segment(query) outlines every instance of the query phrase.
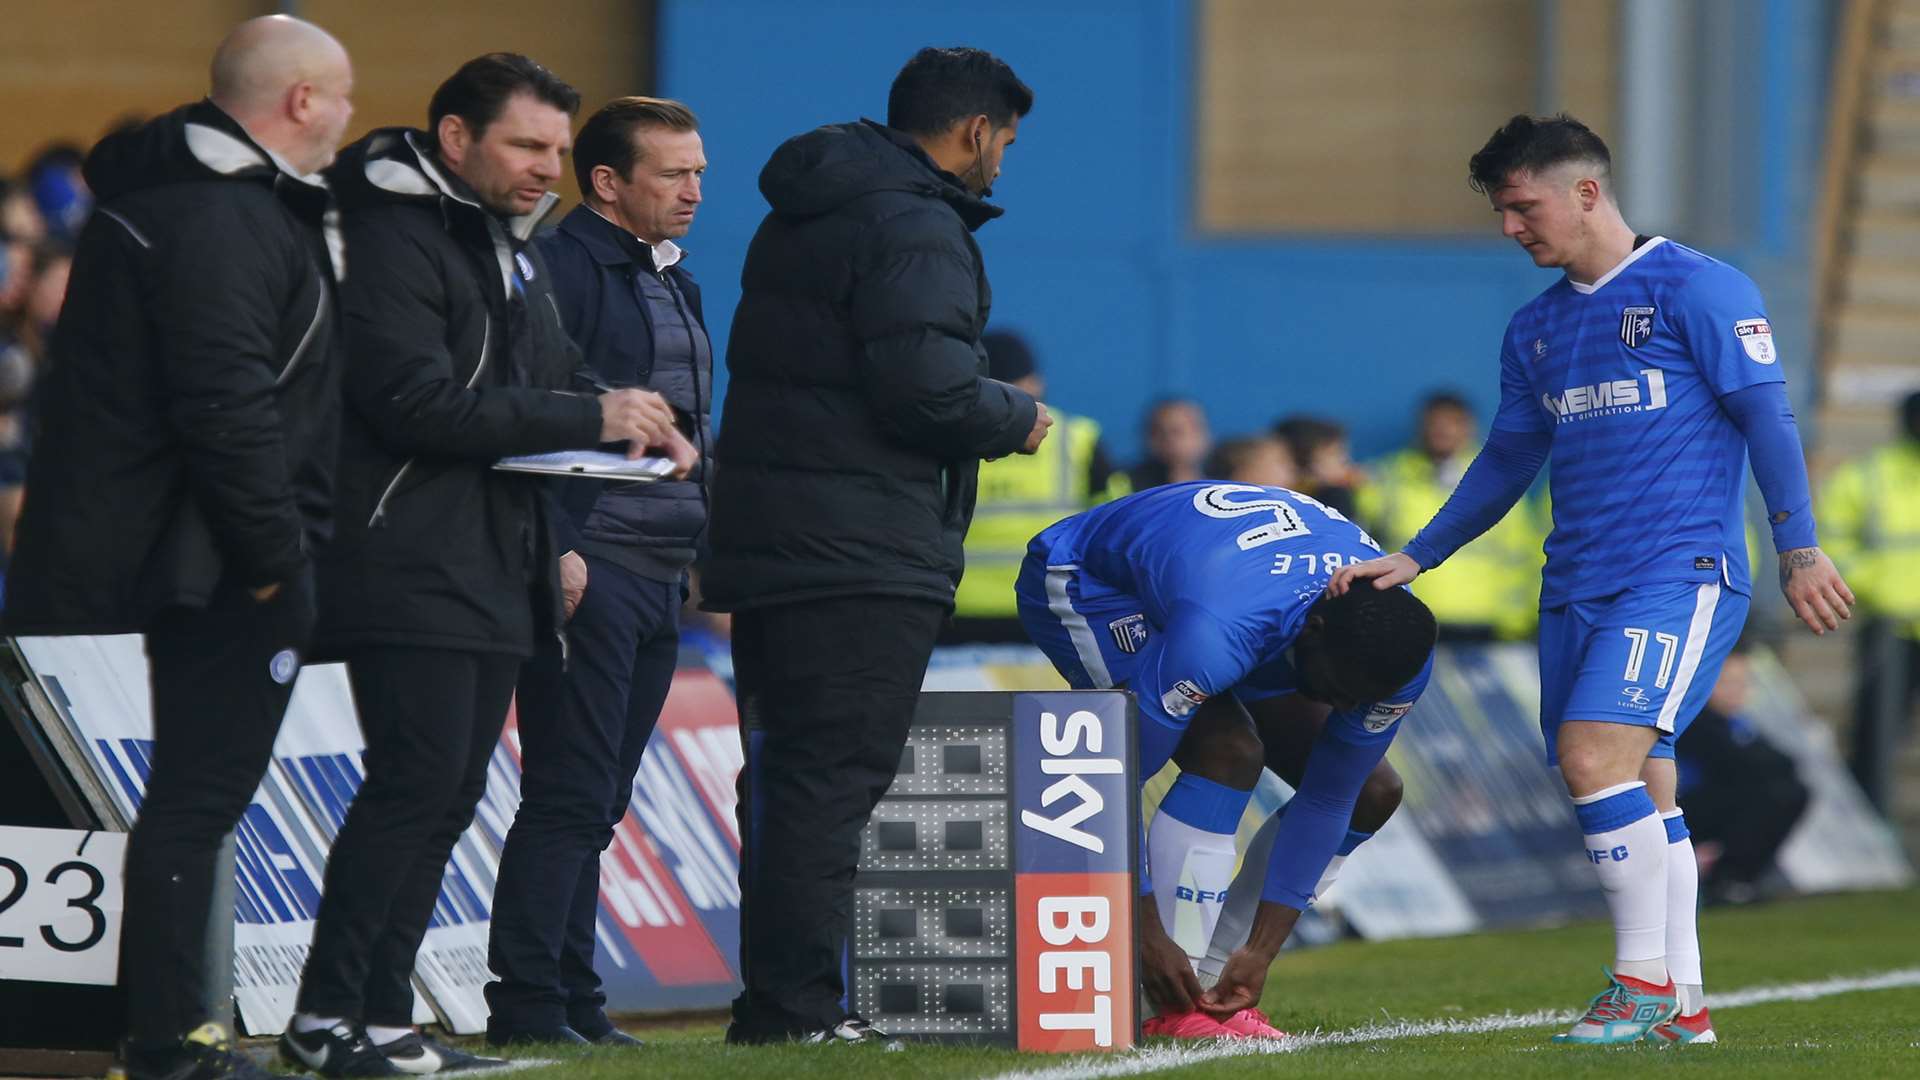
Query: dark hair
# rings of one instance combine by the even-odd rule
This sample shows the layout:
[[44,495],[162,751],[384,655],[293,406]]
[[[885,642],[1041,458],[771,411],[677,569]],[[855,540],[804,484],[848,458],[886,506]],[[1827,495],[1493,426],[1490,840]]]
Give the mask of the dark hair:
[[594,168],[604,164],[624,179],[644,157],[636,137],[640,131],[661,128],[679,132],[698,132],[698,118],[685,104],[673,100],[639,96],[614,98],[592,114],[577,135],[573,152],[575,177],[583,198],[592,193],[591,175]]
[[574,116],[581,105],[578,91],[532,59],[516,53],[493,52],[469,60],[437,88],[429,102],[428,133],[437,134],[441,120],[448,115],[459,116],[476,139],[480,138],[514,95],[524,93]]
[[32,245],[29,272],[32,277],[37,278],[44,273],[52,264],[62,261],[71,261],[74,257],[76,248],[73,242],[64,238],[50,237]]
[[1440,409],[1449,409],[1472,415],[1474,411],[1471,404],[1465,396],[1459,392],[1451,389],[1439,389],[1429,393],[1422,399],[1419,409],[1420,414],[1424,416]]
[[982,50],[964,47],[928,48],[919,50],[898,73],[889,92],[887,126],[919,137],[941,135],[962,119],[984,114],[994,128],[1004,127],[1016,117],[1025,117],[1033,107],[1034,95],[1005,62]]
[[1261,447],[1276,442],[1271,436],[1259,435],[1231,437],[1220,442],[1208,456],[1203,467],[1204,478],[1222,480],[1229,479],[1258,452]]
[[1145,423],[1150,426],[1153,420],[1165,411],[1176,408],[1189,408],[1205,416],[1205,409],[1195,397],[1177,394],[1164,396],[1153,400],[1148,406],[1143,416]]
[[1568,162],[1589,162],[1596,165],[1601,180],[1608,181],[1611,175],[1611,155],[1605,143],[1588,126],[1563,113],[1548,117],[1516,115],[1494,133],[1469,162],[1469,185],[1475,191],[1487,195],[1505,186],[1514,173],[1535,174]]
[[1363,695],[1363,700],[1377,700],[1397,690],[1417,675],[1426,663],[1438,636],[1435,617],[1426,605],[1405,588],[1376,589],[1363,580],[1338,597],[1325,596],[1312,607],[1323,621],[1322,637],[1342,688]]
[[1313,453],[1322,446],[1345,439],[1347,434],[1344,426],[1330,419],[1305,415],[1295,415],[1279,419],[1273,426],[1273,435],[1287,445],[1298,466],[1304,470],[1310,467]]
[[1037,360],[1031,347],[1023,337],[1013,332],[1001,330],[987,332],[981,336],[981,344],[987,353],[990,378],[1010,383],[1038,372]]
[[1904,429],[1909,438],[1920,440],[1920,390],[1910,394],[1904,399],[1902,407],[1902,419]]

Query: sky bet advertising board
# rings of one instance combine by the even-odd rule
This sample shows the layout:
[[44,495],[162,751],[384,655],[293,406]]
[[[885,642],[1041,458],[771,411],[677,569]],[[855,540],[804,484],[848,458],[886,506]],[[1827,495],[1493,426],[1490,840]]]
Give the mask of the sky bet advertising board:
[[1138,849],[1138,783],[1133,752],[1134,713],[1125,693],[1109,692],[929,692],[922,695],[897,778],[863,835],[850,972],[851,1007],[883,1030],[904,1035],[1017,1044],[1021,1049],[1051,1052],[1118,1050],[1134,1046],[1138,1028],[1134,964],[1134,864]]

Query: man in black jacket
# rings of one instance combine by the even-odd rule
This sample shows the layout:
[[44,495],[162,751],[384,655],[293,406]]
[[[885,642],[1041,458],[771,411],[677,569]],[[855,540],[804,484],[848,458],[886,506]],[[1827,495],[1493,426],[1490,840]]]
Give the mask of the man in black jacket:
[[878,1035],[846,1010],[841,972],[861,830],[895,774],[932,645],[953,604],[980,459],[1037,450],[1049,422],[1045,409],[1019,389],[988,379],[980,340],[991,305],[983,261],[970,232],[1002,212],[983,201],[1033,96],[1004,62],[975,49],[923,49],[903,68],[890,89],[888,125],[864,122],[820,128],[782,144],[759,176],[771,208],[749,249],[728,355],[730,381],[717,451],[711,559],[703,584],[708,607],[734,613],[734,662],[748,764],[741,777],[744,990],[735,1002],[728,1037],[735,1042],[868,1040]]
[[241,24],[213,58],[211,97],[101,141],[84,166],[100,208],[81,234],[65,306],[53,338],[27,501],[8,583],[6,630],[12,634],[146,633],[156,749],[127,852],[120,977],[129,1001],[124,1063],[131,1077],[265,1076],[248,1061],[228,1052],[220,1018],[205,1016],[205,941],[218,847],[242,815],[264,773],[312,627],[312,553],[326,538],[337,424],[334,295],[338,235],[326,225],[332,199],[314,173],[332,160],[350,116],[351,66],[339,42],[311,24],[277,15]]
[[[557,517],[562,585],[570,618],[565,663],[556,642],[544,642],[522,673],[517,700],[522,744],[522,800],[503,852],[491,923],[490,967],[501,978],[487,987],[490,1041],[636,1043],[609,1022],[593,961],[599,893],[599,858],[629,806],[635,774],[672,682],[678,658],[678,620],[687,570],[704,540],[707,512],[706,477],[698,471],[681,480],[629,485],[563,477],[549,483],[564,509]],[[599,109],[579,131],[573,165],[585,202],[535,242],[550,269],[562,324],[605,385],[648,387],[665,397],[699,449],[706,449],[711,405],[711,350],[701,313],[700,295],[675,242],[692,226],[706,163],[695,116],[680,102],[624,96]]]
[[477,1059],[411,1032],[411,974],[451,849],[472,818],[522,661],[561,626],[556,558],[537,480],[491,467],[498,458],[631,440],[635,447],[673,443],[689,465],[692,448],[673,430],[671,410],[656,395],[632,389],[595,396],[566,392],[578,355],[559,324],[544,265],[525,240],[552,202],[578,93],[522,55],[495,53],[470,61],[438,88],[428,110],[432,132],[384,128],[348,148],[328,176],[339,194],[353,266],[342,287],[346,356],[336,538],[320,559],[319,653],[346,660],[366,744],[366,775],[330,852],[321,908],[293,1020],[280,1048],[290,1062],[332,1077],[473,1066]]

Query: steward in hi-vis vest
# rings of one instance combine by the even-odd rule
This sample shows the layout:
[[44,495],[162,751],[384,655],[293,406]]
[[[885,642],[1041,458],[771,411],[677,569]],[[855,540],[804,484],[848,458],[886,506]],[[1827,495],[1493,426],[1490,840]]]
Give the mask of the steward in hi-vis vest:
[[[1514,508],[1502,521],[1436,569],[1417,578],[1412,588],[1434,613],[1443,639],[1511,639],[1531,636],[1538,624],[1537,579],[1544,561],[1545,511],[1529,498]],[[1373,465],[1370,481],[1356,492],[1356,516],[1389,551],[1409,541],[1447,500],[1480,448],[1473,442],[1475,422],[1470,406],[1458,395],[1442,392],[1430,396],[1421,407],[1416,444]]]
[[[1055,429],[1036,454],[1008,456],[981,464],[974,518],[965,543],[965,572],[956,592],[955,624],[943,640],[954,642],[1025,642],[1027,638],[1018,621],[1013,587],[1029,541],[1048,525],[1092,506],[1129,493],[1125,475],[1113,469],[1101,443],[1097,422],[1054,409]],[[1029,345],[1012,333],[992,331],[982,338],[989,355],[989,375],[1040,397],[1046,391]]]
[[1920,544],[1920,393],[1907,399],[1906,427],[1898,441],[1837,467],[1822,488],[1818,512],[1828,552],[1846,576],[1869,616],[1893,620],[1904,638],[1920,639]]

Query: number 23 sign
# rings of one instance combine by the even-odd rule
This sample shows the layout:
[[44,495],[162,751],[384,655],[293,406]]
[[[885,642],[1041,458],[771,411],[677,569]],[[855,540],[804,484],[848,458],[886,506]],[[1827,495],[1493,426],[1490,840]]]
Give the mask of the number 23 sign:
[[122,921],[121,866],[127,838],[125,833],[0,826],[0,979],[110,985],[116,981],[118,947]]

